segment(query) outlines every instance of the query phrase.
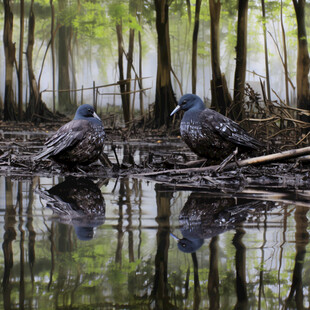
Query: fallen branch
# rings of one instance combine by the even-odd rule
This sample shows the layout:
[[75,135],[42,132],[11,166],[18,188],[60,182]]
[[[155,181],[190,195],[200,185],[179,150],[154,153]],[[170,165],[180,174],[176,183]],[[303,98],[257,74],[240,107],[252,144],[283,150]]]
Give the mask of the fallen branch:
[[[240,160],[236,162],[230,163],[226,166],[224,170],[228,170],[236,167],[236,166],[240,167],[244,167],[244,166],[261,164],[273,162],[280,161],[305,155],[310,155],[310,147],[305,147],[298,149],[294,149],[277,153],[261,156],[250,158],[244,160]],[[196,173],[208,171],[214,171],[220,166],[218,165],[196,168],[173,169],[162,171],[153,172],[147,173],[143,173],[135,175],[135,177],[149,177],[159,175],[166,175],[168,174],[173,175],[177,175],[191,173]]]

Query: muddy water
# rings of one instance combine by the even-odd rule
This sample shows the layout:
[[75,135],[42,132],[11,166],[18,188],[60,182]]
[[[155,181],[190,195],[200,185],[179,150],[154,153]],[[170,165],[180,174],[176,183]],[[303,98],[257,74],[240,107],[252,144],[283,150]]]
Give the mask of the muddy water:
[[[89,180],[89,186],[82,186],[73,179],[66,183],[63,177],[43,178],[38,177],[18,180],[7,177],[0,177],[0,236],[1,240],[0,273],[1,281],[0,308],[49,309],[63,308],[116,309],[228,309],[236,307],[247,309],[269,309],[309,307],[309,269],[310,265],[308,228],[309,206],[307,200],[295,201],[281,195],[269,195],[267,199],[260,195],[229,195],[184,191],[174,191],[158,183],[130,178],[103,180]],[[90,203],[97,207],[93,215],[81,217],[79,212]],[[67,214],[57,215],[57,210],[67,208]],[[57,192],[64,185],[56,186],[65,183],[65,190]]]

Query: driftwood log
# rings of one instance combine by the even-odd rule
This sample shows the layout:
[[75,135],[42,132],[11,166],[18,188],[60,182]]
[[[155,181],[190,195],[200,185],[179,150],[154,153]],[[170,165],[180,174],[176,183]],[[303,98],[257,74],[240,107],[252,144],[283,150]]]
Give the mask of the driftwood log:
[[[301,156],[310,155],[310,147],[306,147],[298,149],[294,149],[277,153],[261,156],[241,160],[227,164],[223,170],[227,170],[232,169],[236,167],[242,167],[252,165],[266,164],[268,163],[281,161],[293,158],[297,158]],[[135,175],[137,177],[150,177],[160,175],[175,175],[199,172],[212,171],[216,171],[219,167],[219,165],[210,166],[195,168],[171,169],[162,171],[143,173]],[[305,158],[301,158],[302,161]]]

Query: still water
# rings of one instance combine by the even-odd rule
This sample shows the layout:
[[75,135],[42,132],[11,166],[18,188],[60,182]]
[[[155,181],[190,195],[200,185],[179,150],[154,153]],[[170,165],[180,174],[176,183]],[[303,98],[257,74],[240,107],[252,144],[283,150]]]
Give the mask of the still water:
[[[308,222],[310,204],[306,195],[298,201],[274,194],[267,200],[261,196],[226,195],[213,193],[172,190],[164,185],[150,181],[128,178],[94,180],[57,177],[46,178],[38,177],[21,180],[0,176],[0,237],[2,246],[0,260],[1,291],[0,309],[196,309],[299,309],[309,306],[310,269]],[[84,207],[92,208],[91,214],[81,216]]]

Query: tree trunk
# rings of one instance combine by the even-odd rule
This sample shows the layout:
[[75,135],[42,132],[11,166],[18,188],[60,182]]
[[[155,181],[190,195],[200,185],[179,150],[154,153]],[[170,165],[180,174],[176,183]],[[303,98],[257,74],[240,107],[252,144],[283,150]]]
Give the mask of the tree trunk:
[[[309,75],[310,62],[308,50],[307,35],[306,31],[305,18],[305,0],[293,0],[294,5],[296,14],[298,33],[298,45],[297,68],[297,102],[298,108],[310,110],[310,96],[308,75]],[[301,120],[308,122],[310,122],[310,116],[301,116]]]
[[13,14],[11,10],[10,4],[10,0],[4,0],[4,21],[3,40],[5,56],[5,85],[4,108],[4,120],[8,121],[12,120],[16,120],[16,105],[14,97],[13,88],[13,68],[15,60],[15,51],[16,53],[15,45],[12,41],[13,27]]
[[24,0],[20,0],[20,34],[19,55],[19,59],[18,80],[18,117],[19,121],[21,121],[23,117],[23,51],[24,31]]
[[53,0],[50,0],[51,14],[51,46],[52,64],[52,80],[53,94],[52,92],[53,100],[53,113],[55,113],[56,109],[56,102],[55,83],[55,58],[54,39],[54,31],[55,17],[55,13],[54,9]]
[[[69,72],[71,73],[70,82],[70,89],[74,89],[73,90],[77,89],[76,72],[75,64],[74,60],[74,56],[72,48],[72,44],[74,45],[75,42],[72,43],[72,42],[74,38],[73,28],[71,27],[69,27],[69,33],[70,31],[69,38],[68,48],[69,62],[69,68],[70,68]],[[73,106],[77,106],[77,93],[76,91],[72,91],[71,94],[70,99],[71,97],[71,102]]]
[[212,96],[212,106],[217,110],[224,115],[226,114],[226,110],[230,107],[232,99],[228,91],[225,75],[221,73],[220,64],[219,39],[219,26],[221,5],[220,0],[209,0],[209,4],[211,21],[211,54],[212,76],[211,86]]
[[42,100],[39,88],[33,69],[33,49],[34,45],[35,21],[35,17],[33,9],[34,0],[31,0],[30,8],[29,12],[28,31],[28,42],[26,52],[26,56],[30,91],[30,95],[29,102],[25,115],[26,119],[30,121],[36,119],[40,119],[39,115],[40,116],[44,116],[53,117],[53,115],[48,109],[45,104]]
[[266,25],[265,6],[265,0],[262,0],[262,10],[263,24],[264,42],[265,60],[266,81],[267,87],[267,95],[269,102],[271,99],[270,83],[269,68],[268,51],[267,40],[266,29]]
[[[69,91],[60,91],[63,90],[70,90],[69,60],[70,27],[62,24],[59,28],[58,37],[59,35],[58,50],[58,99],[59,111],[66,113],[66,112],[70,112],[74,109],[74,105],[72,105]],[[67,0],[61,0],[63,1],[58,1],[59,5],[59,11],[65,11],[67,4]]]
[[288,67],[287,53],[286,42],[286,37],[284,25],[283,18],[283,5],[282,0],[281,1],[281,26],[283,43],[284,59],[285,80],[286,99],[286,104],[289,105],[289,84]]
[[32,115],[37,112],[34,112],[37,110],[36,106],[39,101],[39,97],[40,97],[38,86],[36,80],[33,70],[33,64],[32,60],[33,56],[34,36],[35,24],[35,18],[33,10],[33,4],[34,0],[32,0],[31,3],[29,14],[28,31],[28,43],[26,52],[28,69],[28,76],[29,80],[30,92],[29,104],[26,113],[26,118],[31,121]]
[[170,74],[171,68],[170,40],[169,35],[169,5],[167,0],[154,0],[155,2],[156,17],[157,43],[157,77],[156,82],[155,113],[155,126],[160,127],[163,125],[169,126],[171,120],[170,115],[176,104],[176,99],[172,87]]
[[238,120],[239,121],[243,119],[244,113],[243,103],[244,95],[244,91],[246,72],[247,48],[247,24],[248,4],[248,0],[239,0],[238,17],[237,39],[236,54],[236,66],[235,70],[234,91],[234,103],[230,112],[230,114],[234,120]]
[[[133,61],[134,40],[134,33],[135,35],[134,29],[130,29],[129,32],[129,43],[127,57],[127,73],[126,78],[128,81],[126,84],[126,102],[128,102],[129,106],[129,111],[130,109],[130,103],[131,93],[130,95],[131,87],[131,72]],[[131,112],[134,113],[134,111]]]
[[130,102],[127,102],[127,97],[125,93],[126,91],[126,86],[124,82],[124,78],[123,57],[123,51],[124,53],[123,45],[122,26],[122,22],[120,21],[116,26],[117,37],[118,41],[118,57],[119,77],[119,81],[121,93],[122,105],[124,120],[126,127],[127,127],[130,120]]
[[201,0],[196,0],[195,15],[195,21],[193,34],[192,51],[192,93],[195,94],[196,94],[196,90],[197,72],[197,54],[198,42],[199,20],[200,10],[201,4]]
[[[139,85],[141,90],[142,89],[143,89],[142,70],[142,43],[141,32],[140,30],[138,34],[139,52],[139,76],[141,79]],[[143,95],[144,95],[142,91],[139,92],[140,106],[140,115],[143,116],[144,114],[144,104]],[[144,0],[140,0],[139,14],[137,14],[139,23],[140,26],[141,24],[141,17],[143,5]]]

